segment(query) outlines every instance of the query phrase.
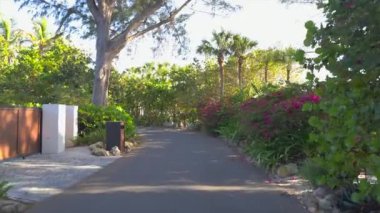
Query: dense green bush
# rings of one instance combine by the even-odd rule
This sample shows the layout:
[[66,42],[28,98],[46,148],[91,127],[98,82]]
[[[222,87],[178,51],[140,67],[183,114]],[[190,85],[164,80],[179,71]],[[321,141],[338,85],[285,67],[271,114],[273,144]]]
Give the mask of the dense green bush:
[[[318,68],[325,67],[331,72],[331,76],[327,78],[325,83],[320,85],[317,78],[309,77],[319,86],[316,92],[324,98],[318,106],[311,107],[316,111],[320,111],[325,115],[321,117],[315,116],[310,118],[309,123],[314,127],[314,131],[310,135],[310,140],[316,147],[317,153],[310,162],[315,167],[325,168],[322,172],[313,176],[312,181],[319,185],[325,185],[335,189],[350,189],[353,202],[362,203],[363,212],[380,209],[380,184],[372,184],[366,181],[358,181],[358,176],[361,172],[380,178],[380,66],[379,62],[380,50],[380,1],[366,0],[346,0],[344,1],[327,1],[319,5],[326,15],[326,21],[320,28],[310,21],[305,24],[308,30],[305,44],[315,48],[318,55],[315,59],[309,59],[306,64],[311,68]],[[374,201],[377,201],[377,205],[367,206]]]
[[90,58],[84,53],[63,39],[58,39],[53,42],[41,53],[40,49],[33,46],[20,49],[14,58],[14,62],[3,70],[0,70],[0,104],[4,104],[8,105],[13,104],[22,105],[29,102],[40,103],[50,103],[81,104],[89,102],[91,95],[91,89],[92,71],[90,68]]
[[125,127],[125,133],[126,139],[135,136],[136,128],[134,124],[133,120],[129,114],[124,111],[121,107],[113,106],[100,107],[93,105],[83,105],[79,107],[78,119],[79,133],[82,137],[86,135],[93,134],[93,136],[99,137],[99,133],[100,129],[105,129],[105,123],[108,121],[120,121],[124,122]]
[[172,122],[178,126],[184,126],[195,123],[197,118],[196,108],[201,92],[197,81],[198,72],[194,66],[185,66],[181,67],[164,63],[164,64],[147,63],[146,65],[129,69],[123,73],[112,72],[110,82],[110,103],[114,103],[123,107],[135,120],[136,124],[147,126],[161,126],[166,122]]

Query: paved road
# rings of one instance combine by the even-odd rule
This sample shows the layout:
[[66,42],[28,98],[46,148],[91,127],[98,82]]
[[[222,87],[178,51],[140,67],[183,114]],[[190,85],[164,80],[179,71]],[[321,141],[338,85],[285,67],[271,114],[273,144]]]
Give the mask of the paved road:
[[55,196],[35,205],[28,213],[109,213],[113,212],[144,213],[248,213],[306,212],[295,198],[285,195],[274,187],[263,183],[265,179],[264,172],[251,166],[242,160],[220,140],[198,133],[172,130],[154,129],[143,129],[144,143],[141,148],[116,161],[97,173],[66,190],[62,194]]

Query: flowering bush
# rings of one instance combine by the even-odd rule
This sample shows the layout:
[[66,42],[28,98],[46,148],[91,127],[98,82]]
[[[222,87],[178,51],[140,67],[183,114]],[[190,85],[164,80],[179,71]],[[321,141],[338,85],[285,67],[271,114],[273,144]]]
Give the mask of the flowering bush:
[[245,133],[251,137],[252,141],[249,145],[248,152],[255,157],[262,164],[268,167],[272,167],[282,163],[293,162],[305,158],[309,150],[307,140],[310,129],[308,122],[311,113],[301,111],[304,104],[314,104],[320,102],[320,97],[311,92],[307,92],[303,87],[291,87],[256,98],[248,100],[241,104],[241,122],[244,126]]
[[211,99],[202,104],[201,104],[198,110],[200,119],[205,129],[209,132],[214,133],[218,126],[221,120],[222,105],[220,101],[212,99]]
[[297,162],[301,160],[315,152],[313,148],[308,141],[308,136],[311,130],[308,121],[312,112],[302,110],[305,105],[311,106],[320,102],[320,97],[309,90],[306,86],[298,85],[292,85],[276,91],[271,90],[258,97],[249,99],[243,102],[235,101],[226,97],[223,103],[215,100],[209,100],[199,107],[199,115],[203,125],[208,132],[221,134],[221,136],[244,145],[247,152],[252,156],[261,164],[269,168],[282,164],[290,162]]

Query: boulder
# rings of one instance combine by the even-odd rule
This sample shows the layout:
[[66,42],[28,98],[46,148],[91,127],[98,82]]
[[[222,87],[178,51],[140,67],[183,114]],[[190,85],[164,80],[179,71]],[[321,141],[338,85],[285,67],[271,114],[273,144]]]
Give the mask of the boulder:
[[94,149],[90,152],[94,155],[97,156],[110,156],[110,154],[107,150],[100,148],[92,148]]
[[297,165],[293,163],[288,163],[290,164],[283,165],[277,168],[277,175],[281,177],[286,177],[297,174],[298,173],[298,169]]
[[317,188],[313,191],[313,195],[317,198],[323,198],[327,196],[328,195],[333,193],[333,191],[327,187],[323,186],[321,186]]
[[92,143],[89,147],[90,151],[92,151],[96,149],[105,149],[104,143],[102,141],[98,141],[100,142],[97,142],[93,144]]
[[334,209],[336,205],[335,197],[332,195],[327,195],[323,198],[317,198],[318,202],[319,211],[320,210],[326,211],[328,212],[332,212]]
[[174,127],[174,122],[170,121],[167,121],[163,123],[163,126],[166,127]]
[[112,146],[111,152],[110,150],[111,155],[116,156],[120,156],[121,154],[121,153],[120,149],[116,146],[114,146],[113,148]]
[[134,142],[125,141],[125,148],[126,152],[129,152],[130,151],[136,146]]

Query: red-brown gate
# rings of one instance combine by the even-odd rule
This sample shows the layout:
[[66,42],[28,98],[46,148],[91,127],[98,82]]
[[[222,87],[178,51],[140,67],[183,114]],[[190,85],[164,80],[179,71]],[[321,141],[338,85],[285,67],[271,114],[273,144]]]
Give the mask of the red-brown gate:
[[19,156],[24,156],[40,152],[41,148],[41,119],[42,113],[41,109],[37,108],[0,108],[0,160],[11,158]]

